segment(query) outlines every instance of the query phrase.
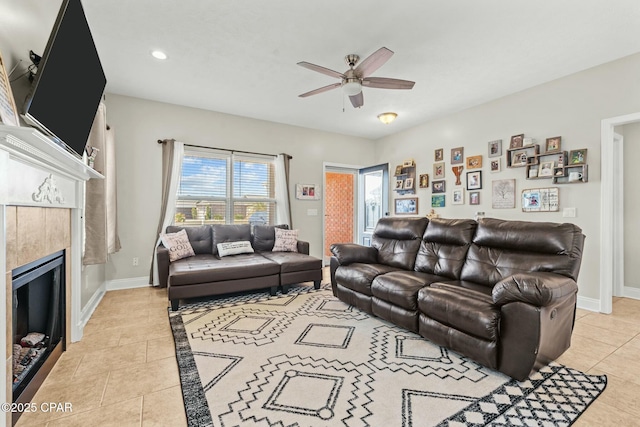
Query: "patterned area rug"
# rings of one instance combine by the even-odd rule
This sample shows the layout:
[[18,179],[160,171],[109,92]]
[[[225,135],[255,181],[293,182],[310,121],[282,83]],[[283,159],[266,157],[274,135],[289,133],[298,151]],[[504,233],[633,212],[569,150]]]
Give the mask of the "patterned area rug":
[[593,402],[606,386],[606,377],[589,375],[557,364],[550,365],[524,382],[518,382],[380,319],[374,318],[336,299],[328,288],[316,290],[306,287],[295,287],[285,295],[245,294],[186,305],[169,314],[175,340],[185,406],[189,426],[307,426],[320,427],[351,426],[417,427],[432,426],[569,426]]

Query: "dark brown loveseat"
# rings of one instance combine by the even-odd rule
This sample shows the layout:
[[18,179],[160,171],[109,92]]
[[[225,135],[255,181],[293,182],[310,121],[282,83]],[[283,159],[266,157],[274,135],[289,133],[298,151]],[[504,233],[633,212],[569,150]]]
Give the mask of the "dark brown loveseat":
[[[275,295],[279,286],[285,294],[290,284],[313,281],[316,289],[320,287],[322,276],[322,261],[309,255],[309,243],[298,240],[297,245],[298,252],[272,252],[275,241],[275,226],[225,225],[206,225],[195,227],[183,227],[171,226],[167,227],[167,233],[175,233],[184,228],[196,255],[170,262],[168,250],[161,243],[157,249],[157,258],[160,287],[167,287],[172,310],[177,310],[180,299],[216,295],[244,291],[269,288],[271,295]],[[217,247],[217,243],[249,241],[255,252],[219,257]]]
[[372,239],[372,247],[349,244],[332,244],[331,279],[334,295],[349,304],[417,333],[435,343],[460,353],[487,367],[498,370],[518,380],[524,380],[530,373],[560,356],[569,347],[575,318],[578,273],[580,268],[584,236],[576,225],[541,222],[509,221],[487,218],[476,221],[464,219],[384,218],[377,223]]

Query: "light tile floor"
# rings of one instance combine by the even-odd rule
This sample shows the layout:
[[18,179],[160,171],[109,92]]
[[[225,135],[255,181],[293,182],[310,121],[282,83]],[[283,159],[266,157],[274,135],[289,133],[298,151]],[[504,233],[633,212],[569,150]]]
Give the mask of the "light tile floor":
[[[168,320],[166,290],[151,288],[136,289],[107,292],[86,327],[83,339],[70,345],[35,396],[32,402],[72,402],[73,413],[39,412],[24,414],[18,421],[18,427],[53,426],[166,426],[177,427],[186,425],[178,371],[171,332]],[[571,348],[558,359],[559,363],[590,373],[608,375],[608,385],[604,392],[576,422],[574,426],[640,426],[640,300],[615,299],[613,315],[606,315],[579,310]]]

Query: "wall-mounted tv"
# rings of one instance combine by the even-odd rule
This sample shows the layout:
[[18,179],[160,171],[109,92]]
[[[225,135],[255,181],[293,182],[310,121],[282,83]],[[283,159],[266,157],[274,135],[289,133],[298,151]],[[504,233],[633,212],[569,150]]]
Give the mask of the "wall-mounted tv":
[[63,0],[61,7],[45,49],[40,60],[33,84],[24,106],[24,118],[29,124],[34,125],[78,157],[82,157],[95,116],[106,85],[106,79],[90,29],[80,0]]

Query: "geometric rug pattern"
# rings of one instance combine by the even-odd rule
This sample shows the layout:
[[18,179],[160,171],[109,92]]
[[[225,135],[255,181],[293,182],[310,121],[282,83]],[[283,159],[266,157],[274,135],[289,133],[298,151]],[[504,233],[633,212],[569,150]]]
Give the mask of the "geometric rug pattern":
[[188,304],[169,314],[175,342],[186,414],[189,426],[308,426],[319,427],[352,426],[569,426],[596,399],[606,386],[606,376],[590,375],[553,363],[521,382],[481,366],[467,358],[385,321],[371,316],[336,299],[327,287],[319,290],[299,286],[290,288],[289,293],[272,297],[264,293],[241,294]]

